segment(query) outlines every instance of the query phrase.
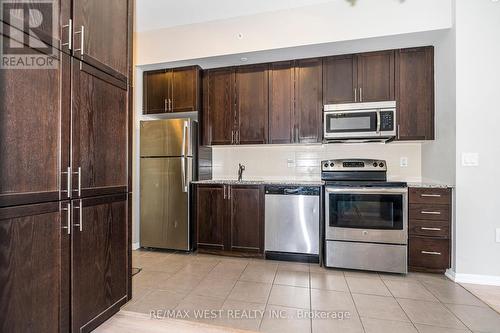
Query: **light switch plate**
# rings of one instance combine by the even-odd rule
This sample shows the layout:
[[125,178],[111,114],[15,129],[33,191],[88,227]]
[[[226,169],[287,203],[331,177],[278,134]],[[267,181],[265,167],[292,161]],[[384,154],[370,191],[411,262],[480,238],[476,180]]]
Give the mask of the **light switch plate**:
[[462,153],[462,166],[467,167],[474,167],[479,166],[479,154],[477,153]]
[[408,167],[408,158],[406,157],[401,157],[400,160],[400,167]]
[[500,243],[500,228],[497,228],[496,231],[496,242],[499,243]]

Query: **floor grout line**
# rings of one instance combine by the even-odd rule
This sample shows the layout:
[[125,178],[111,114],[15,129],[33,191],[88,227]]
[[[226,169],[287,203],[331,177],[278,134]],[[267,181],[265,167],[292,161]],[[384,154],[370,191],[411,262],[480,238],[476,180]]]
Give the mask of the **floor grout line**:
[[352,294],[351,288],[347,280],[347,276],[345,276],[345,271],[344,274],[344,278],[345,278],[349,293],[354,306],[363,330],[363,332],[366,332],[365,326],[362,320],[358,309],[355,301],[353,297],[353,292]]
[[382,282],[389,291],[389,292],[395,301],[396,301],[400,308],[403,312],[408,320],[410,322],[417,332],[419,332],[419,331],[415,324],[411,319],[408,314],[404,309],[398,299],[398,298],[395,297],[393,293],[390,289],[386,282],[382,279],[381,278]]

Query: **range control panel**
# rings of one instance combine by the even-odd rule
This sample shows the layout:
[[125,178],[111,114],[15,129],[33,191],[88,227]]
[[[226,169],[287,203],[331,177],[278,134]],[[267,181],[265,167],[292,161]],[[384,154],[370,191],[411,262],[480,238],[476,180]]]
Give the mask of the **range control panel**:
[[385,160],[359,159],[334,159],[332,160],[326,160],[321,162],[322,166],[321,168],[323,172],[326,171],[387,171],[387,164]]

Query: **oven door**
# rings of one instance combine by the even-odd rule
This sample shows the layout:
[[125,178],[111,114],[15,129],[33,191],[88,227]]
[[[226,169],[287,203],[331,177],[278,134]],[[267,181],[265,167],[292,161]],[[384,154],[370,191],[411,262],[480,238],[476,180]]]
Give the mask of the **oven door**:
[[336,188],[327,186],[325,190],[325,235],[327,240],[334,240],[368,242],[396,244],[407,244],[408,220],[408,199],[407,188]]
[[362,111],[324,111],[324,135],[325,139],[337,139],[360,138],[381,137],[380,128],[380,120],[378,110],[364,110]]

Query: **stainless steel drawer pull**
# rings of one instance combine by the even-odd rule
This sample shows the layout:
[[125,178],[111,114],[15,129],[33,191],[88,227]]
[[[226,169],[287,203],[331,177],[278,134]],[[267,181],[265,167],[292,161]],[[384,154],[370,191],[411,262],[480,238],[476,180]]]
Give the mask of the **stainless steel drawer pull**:
[[71,181],[72,183],[71,177],[72,179],[72,172],[71,167],[67,167],[67,171],[66,172],[62,172],[62,174],[65,174],[67,179],[67,185],[66,183],[67,188],[66,190],[67,194],[67,198],[70,198],[71,196],[71,192],[72,186]]
[[436,215],[441,215],[441,212],[435,211],[421,211],[421,214]]
[[440,231],[443,229],[439,228],[423,227],[421,227],[421,230],[436,231]]
[[439,252],[429,251],[421,251],[422,254],[431,255],[441,255],[443,254]]
[[63,208],[62,211],[66,211],[67,215],[67,217],[66,226],[62,227],[62,229],[66,229],[67,230],[67,234],[70,235],[71,233],[71,205],[72,204],[68,203],[66,208]]
[[74,34],[80,34],[80,48],[75,49],[74,52],[79,52],[82,60],[85,52],[84,50],[85,40],[85,29],[82,25],[80,31],[75,31]]
[[67,46],[70,51],[72,48],[72,29],[73,31],[72,23],[72,19],[69,19],[68,23],[67,25],[63,25],[62,28],[65,29],[67,28],[68,30],[68,40],[66,43],[62,43],[61,46]]
[[441,195],[439,194],[421,194],[421,197],[441,197]]
[[74,227],[79,227],[79,231],[82,232],[83,230],[83,207],[82,200],[79,200],[79,206],[74,208],[79,210],[79,222],[78,224],[74,224]]
[[78,167],[78,171],[72,173],[78,176],[78,188],[77,190],[73,190],[76,191],[78,194],[78,196],[81,196],[82,179],[82,176],[81,167]]

